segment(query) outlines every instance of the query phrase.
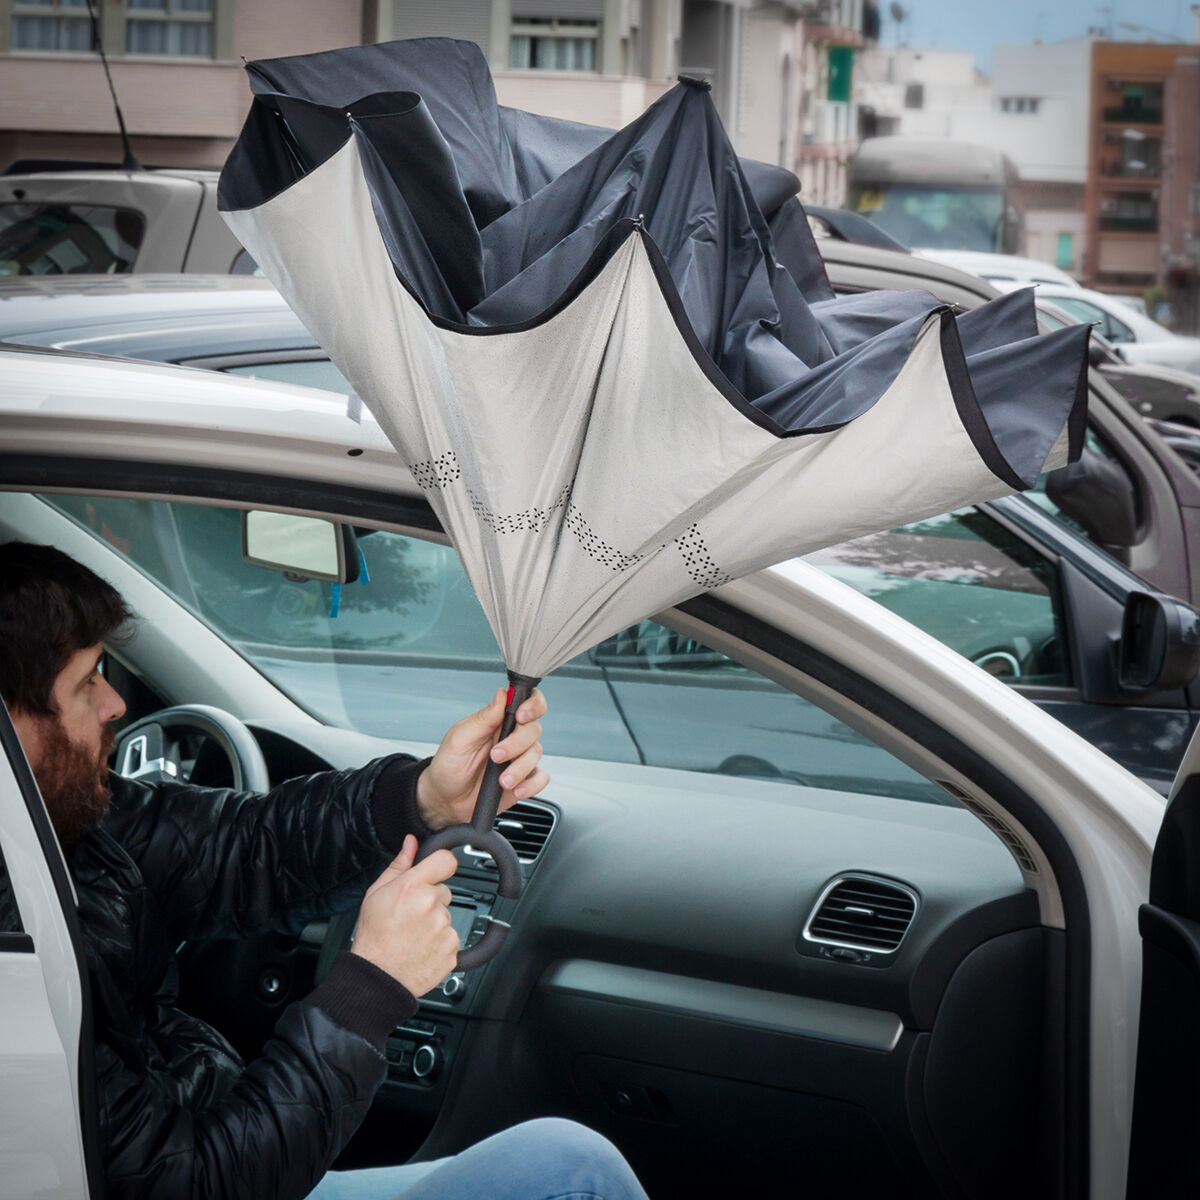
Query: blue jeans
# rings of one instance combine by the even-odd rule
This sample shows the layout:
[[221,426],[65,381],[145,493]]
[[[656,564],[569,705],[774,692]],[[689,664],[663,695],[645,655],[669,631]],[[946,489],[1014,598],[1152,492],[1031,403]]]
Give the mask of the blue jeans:
[[575,1122],[556,1118],[544,1118],[526,1122],[485,1139],[453,1157],[393,1167],[329,1172],[306,1199],[311,1200],[508,1200],[647,1200],[644,1192],[619,1151],[606,1138]]

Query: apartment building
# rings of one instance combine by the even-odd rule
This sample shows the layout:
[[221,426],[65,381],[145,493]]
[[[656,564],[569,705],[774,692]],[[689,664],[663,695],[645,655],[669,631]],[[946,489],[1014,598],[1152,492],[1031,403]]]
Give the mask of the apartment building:
[[1194,294],[1197,265],[1197,211],[1200,206],[1200,174],[1197,170],[1197,147],[1200,140],[1200,97],[1197,92],[1198,45],[1097,42],[1092,47],[1088,138],[1090,149],[1085,201],[1088,247],[1084,270],[1085,281],[1106,290],[1139,292],[1156,283],[1172,284]]
[[[449,36],[476,42],[489,61],[500,103],[614,129],[634,119],[685,74],[710,80],[714,102],[739,153],[795,170],[811,202],[840,205],[858,128],[853,81],[865,31],[879,26],[875,0],[96,0],[100,36],[135,154],[146,165],[219,168],[235,141],[251,99],[242,60],[308,53],[343,45],[428,36]],[[114,105],[94,38],[86,0],[0,0],[0,166],[31,159],[120,163],[123,157]]]

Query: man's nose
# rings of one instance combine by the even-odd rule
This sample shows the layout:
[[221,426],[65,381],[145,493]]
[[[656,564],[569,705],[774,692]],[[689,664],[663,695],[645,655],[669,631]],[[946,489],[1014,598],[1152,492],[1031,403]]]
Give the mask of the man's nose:
[[126,711],[126,705],[123,699],[106,679],[103,686],[107,689],[102,710],[103,714],[103,723],[107,724],[112,721],[120,719]]

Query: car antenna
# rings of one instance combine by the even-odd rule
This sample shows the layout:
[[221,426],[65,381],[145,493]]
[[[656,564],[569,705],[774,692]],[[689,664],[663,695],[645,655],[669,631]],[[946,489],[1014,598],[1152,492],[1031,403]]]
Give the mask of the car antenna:
[[86,0],[91,26],[93,47],[100,57],[104,70],[113,102],[124,152],[122,168],[131,171],[139,171],[145,169],[134,154],[128,134],[120,105],[116,93],[106,55],[103,46],[94,0]]

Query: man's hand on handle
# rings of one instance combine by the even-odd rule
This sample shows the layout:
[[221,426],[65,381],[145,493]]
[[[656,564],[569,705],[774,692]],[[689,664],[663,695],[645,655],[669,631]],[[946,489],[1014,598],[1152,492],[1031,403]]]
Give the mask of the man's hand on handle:
[[414,867],[418,844],[415,836],[408,835],[399,854],[367,892],[362,903],[351,950],[391,975],[415,997],[421,996],[454,970],[460,944],[449,915],[451,892],[443,881],[453,876],[458,862],[449,850],[439,850]]
[[487,760],[507,764],[500,781],[504,790],[499,809],[502,813],[518,800],[538,794],[549,781],[549,774],[539,765],[542,756],[540,719],[546,712],[546,701],[540,690],[535,690],[516,712],[516,728],[500,743],[495,740],[503,722],[507,691],[501,688],[485,708],[457,722],[446,734],[432,760],[417,783],[417,803],[423,818],[435,831],[448,825],[470,822]]

